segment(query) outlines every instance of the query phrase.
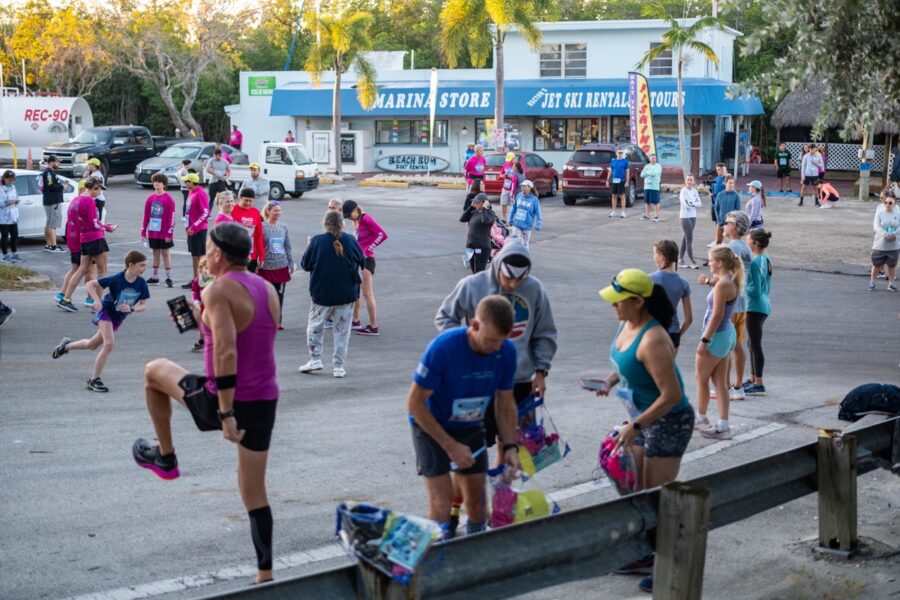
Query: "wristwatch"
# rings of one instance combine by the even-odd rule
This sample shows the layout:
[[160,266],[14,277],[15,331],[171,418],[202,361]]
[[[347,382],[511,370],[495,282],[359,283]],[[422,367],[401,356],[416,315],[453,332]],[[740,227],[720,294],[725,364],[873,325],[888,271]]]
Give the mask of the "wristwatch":
[[632,424],[634,430],[640,432],[642,429],[642,425],[638,422],[637,421],[633,421]]
[[702,336],[701,341],[702,343],[707,344],[711,343],[711,341],[709,338],[703,337]]
[[549,372],[547,369],[536,369],[535,372],[536,374],[539,373],[545,377],[545,378],[548,376]]
[[217,415],[220,422],[227,418],[231,417],[235,417],[235,411],[233,408],[229,410],[224,412],[220,411],[217,411]]

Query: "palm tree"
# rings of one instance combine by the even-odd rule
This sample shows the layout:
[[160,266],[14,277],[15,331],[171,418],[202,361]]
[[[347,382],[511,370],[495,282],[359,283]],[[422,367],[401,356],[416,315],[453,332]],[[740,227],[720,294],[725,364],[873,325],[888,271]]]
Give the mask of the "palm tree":
[[473,67],[484,67],[493,49],[495,53],[495,127],[503,131],[504,115],[504,41],[509,30],[515,26],[533,50],[538,50],[541,43],[541,32],[534,24],[539,14],[549,3],[545,0],[449,0],[440,13],[441,31],[441,47],[451,68],[455,68],[466,49]]
[[688,27],[683,27],[679,21],[669,15],[664,5],[659,2],[645,6],[642,12],[643,16],[663,20],[669,25],[669,29],[662,36],[661,43],[647,51],[636,66],[639,70],[645,68],[651,61],[671,52],[677,68],[677,87],[676,102],[677,106],[680,156],[684,177],[688,175],[690,171],[687,154],[684,145],[685,134],[682,73],[686,58],[684,54],[686,50],[694,51],[718,67],[719,61],[718,56],[710,46],[697,39],[700,33],[707,29],[723,29],[723,24],[718,17],[710,16],[701,17]]
[[334,70],[335,76],[333,94],[333,115],[332,128],[335,157],[335,169],[337,174],[343,174],[340,156],[341,136],[341,110],[340,99],[342,74],[353,66],[357,79],[357,98],[364,109],[369,110],[373,107],[377,96],[376,73],[374,67],[359,53],[372,47],[368,31],[371,21],[371,16],[365,13],[351,12],[342,7],[336,14],[327,14],[311,11],[305,17],[306,27],[316,36],[303,66],[313,83],[317,87],[321,85],[321,74],[326,68]]

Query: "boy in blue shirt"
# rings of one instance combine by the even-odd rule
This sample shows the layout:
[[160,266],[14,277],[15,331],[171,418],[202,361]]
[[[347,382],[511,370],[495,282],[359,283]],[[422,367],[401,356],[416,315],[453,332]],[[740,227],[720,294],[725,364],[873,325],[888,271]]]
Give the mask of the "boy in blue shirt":
[[628,171],[630,166],[630,162],[624,158],[624,152],[621,148],[616,150],[616,158],[610,161],[610,185],[612,209],[607,217],[616,217],[617,198],[621,199],[622,206],[620,215],[621,219],[626,217],[625,211],[626,205],[625,193],[630,184],[628,176]]
[[507,468],[520,469],[516,439],[516,405],[513,394],[514,378],[517,364],[515,346],[508,338],[513,326],[514,315],[509,300],[499,295],[490,295],[481,300],[469,325],[445,331],[428,345],[413,376],[408,399],[409,420],[411,424],[418,474],[425,477],[429,506],[429,518],[446,526],[450,519],[451,505],[454,495],[450,472],[455,469],[456,480],[462,492],[469,521],[466,527],[467,535],[485,530],[484,488],[487,465],[484,412],[496,394],[495,413],[500,435],[499,446]]
[[711,191],[711,200],[710,204],[712,221],[714,226],[714,241],[706,247],[711,247],[723,243],[724,236],[723,227],[719,224],[716,213],[716,201],[717,195],[725,189],[725,180],[727,176],[727,169],[725,163],[716,163],[716,171],[717,175],[712,184]]
[[[117,274],[88,282],[87,291],[95,301],[93,306],[96,313],[93,322],[100,330],[90,338],[73,341],[67,336],[53,349],[51,356],[56,359],[72,350],[84,349],[93,350],[100,349],[95,361],[91,377],[87,382],[86,388],[90,391],[99,392],[109,392],[108,387],[101,381],[100,376],[114,345],[116,332],[129,313],[143,312],[146,308],[146,302],[149,297],[149,290],[146,280],[142,277],[147,265],[147,257],[139,251],[132,250],[125,255],[125,270]],[[104,287],[109,291],[101,298]]]

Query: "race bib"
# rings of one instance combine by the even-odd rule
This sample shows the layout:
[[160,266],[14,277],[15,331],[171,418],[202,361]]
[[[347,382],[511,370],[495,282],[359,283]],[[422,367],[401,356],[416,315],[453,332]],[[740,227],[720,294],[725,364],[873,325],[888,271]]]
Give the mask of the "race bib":
[[786,166],[787,164],[787,159],[782,157],[782,158],[779,159],[779,164],[782,166]]
[[147,230],[153,232],[160,232],[162,228],[162,222],[161,218],[150,218],[148,221],[148,225]]
[[480,173],[482,173],[484,170],[484,165],[483,163],[479,163],[475,165],[475,170]]
[[613,184],[617,184],[622,183],[622,179],[620,178],[613,178],[612,181]]
[[620,385],[616,389],[615,394],[624,407],[629,416],[632,420],[636,419],[641,413],[636,406],[633,399],[633,390],[623,386],[620,381]]
[[518,221],[525,220],[527,217],[527,212],[523,209],[517,209],[513,219],[514,221]]
[[510,179],[506,179],[504,182],[503,187],[504,189],[509,190],[510,190],[512,186],[512,182]]
[[486,410],[492,396],[482,396],[484,397],[463,398],[455,399],[453,402],[450,422],[463,423],[473,423],[482,421]]
[[186,214],[183,218],[184,228],[187,229],[188,229],[189,225],[189,219],[187,215]]
[[269,249],[270,253],[275,254],[285,254],[284,245],[284,238],[270,238],[269,243]]

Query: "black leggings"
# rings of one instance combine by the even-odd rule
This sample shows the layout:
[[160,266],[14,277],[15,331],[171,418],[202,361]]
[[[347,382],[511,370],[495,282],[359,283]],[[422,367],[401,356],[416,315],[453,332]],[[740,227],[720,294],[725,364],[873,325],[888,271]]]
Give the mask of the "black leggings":
[[283,301],[284,295],[286,288],[286,283],[272,283],[276,291],[279,303],[280,312],[279,317],[279,324],[283,323],[282,322],[283,314]]
[[[487,248],[480,248],[481,252],[473,254],[469,262],[473,274],[485,271],[491,250],[488,246]],[[469,249],[475,250],[475,248],[471,248]]]
[[762,348],[763,325],[768,315],[763,313],[753,312],[746,312],[746,327],[749,340],[748,344],[750,352],[751,366],[751,372],[754,377],[762,378],[765,360]]
[[17,252],[17,247],[18,229],[17,222],[13,224],[0,224],[0,246],[4,255],[8,253],[8,246],[14,254]]

